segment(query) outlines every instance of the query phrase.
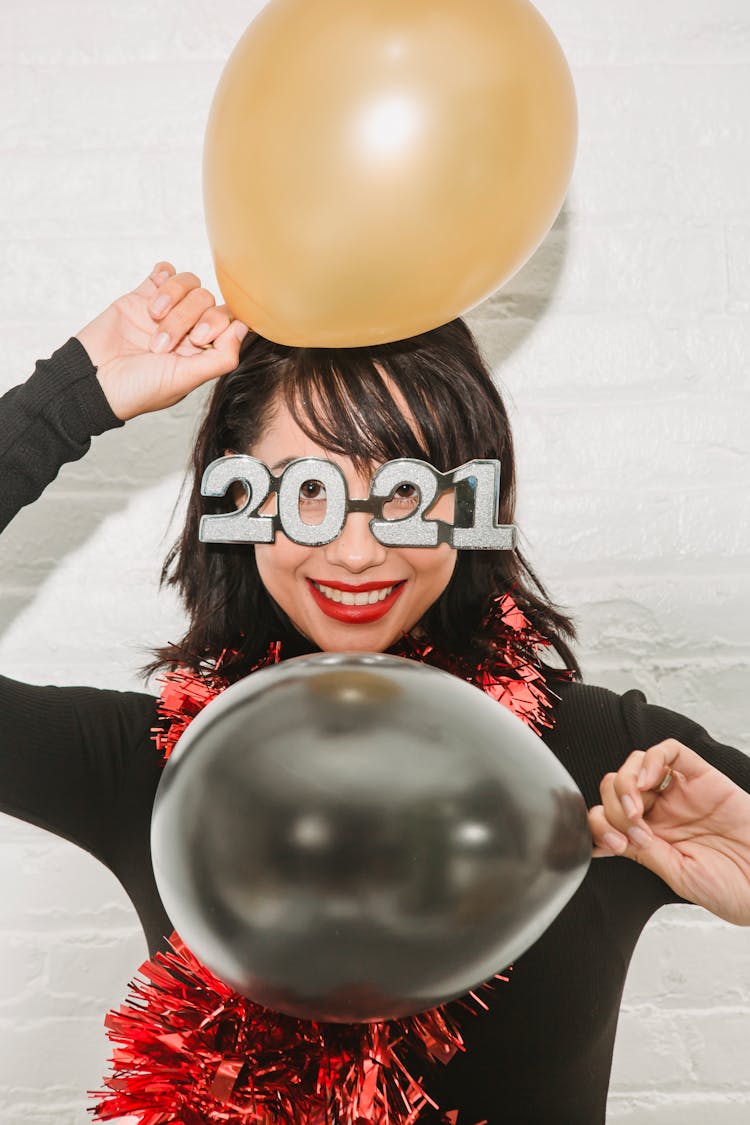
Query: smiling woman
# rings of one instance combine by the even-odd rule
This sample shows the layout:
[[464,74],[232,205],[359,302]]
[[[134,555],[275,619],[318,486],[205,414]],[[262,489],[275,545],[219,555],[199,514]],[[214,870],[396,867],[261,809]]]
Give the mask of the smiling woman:
[[[671,735],[738,781],[745,775],[723,742],[748,747],[750,544],[747,356],[750,351],[750,149],[748,139],[750,10],[747,0],[534,1],[565,47],[577,86],[583,127],[574,183],[563,213],[533,259],[469,319],[511,411],[518,464],[522,550],[575,617],[586,678],[613,691],[556,682],[555,726],[544,735],[562,761],[571,761],[603,835],[625,854],[596,861],[577,904],[521,962],[493,999],[493,1015],[465,1016],[469,1052],[436,1074],[440,1104],[466,1106],[458,1122],[603,1122],[619,1125],[748,1120],[748,933],[694,906],[665,906],[677,895],[626,842],[628,822],[615,814],[618,787],[638,802],[637,786],[619,775],[630,755]],[[102,1021],[149,948],[153,952],[170,928],[148,876],[149,795],[160,777],[151,736],[156,706],[134,669],[156,645],[186,637],[186,619],[169,591],[155,595],[163,543],[200,402],[192,400],[95,439],[84,461],[69,465],[2,536],[2,672],[20,681],[126,689],[125,694],[2,684],[1,843],[0,1008],[0,1120],[77,1125],[86,1119],[86,1090],[100,1081],[107,1052]],[[203,120],[224,61],[261,0],[229,0],[210,8],[185,0],[106,5],[106,19],[92,19],[93,5],[6,0],[0,15],[5,106],[0,219],[4,264],[2,314],[5,391],[115,294],[127,292],[153,261],[155,233],[214,290],[199,194]],[[69,348],[47,370],[40,397],[14,390],[2,413],[2,519],[31,499],[28,459],[34,457],[36,491],[101,428],[116,424],[84,355]],[[647,827],[686,794],[680,765],[644,820]],[[259,594],[247,617],[275,637],[277,620]],[[115,412],[128,417],[128,389],[139,386],[149,357],[139,356]],[[205,290],[196,298],[215,329],[222,316]],[[434,613],[437,630],[462,624],[462,602],[454,614]],[[279,154],[294,163],[301,192],[307,182],[298,147]],[[468,598],[481,556],[461,561]],[[471,158],[452,170],[470,187],[477,167]],[[247,152],[254,187],[264,154],[256,147]],[[435,230],[435,256],[460,227]],[[471,409],[470,396],[458,392],[455,422]],[[660,786],[668,763],[656,762],[647,785]],[[333,412],[334,437],[355,420]],[[694,714],[718,742],[673,712]],[[366,455],[365,477],[390,454]],[[291,628],[292,652],[312,643]],[[10,439],[10,403],[23,416]],[[671,710],[649,706],[634,687]],[[255,549],[237,555],[252,569]]]
[[[155,667],[177,663],[197,669],[207,654],[231,650],[230,670],[245,671],[253,666],[282,628],[294,644],[337,650],[384,651],[415,627],[437,645],[454,653],[479,658],[488,639],[483,630],[488,598],[513,588],[516,600],[571,668],[576,663],[567,643],[573,632],[568,618],[553,606],[520,551],[456,551],[444,542],[432,549],[384,547],[370,532],[368,513],[353,511],[347,516],[342,533],[323,547],[305,547],[278,533],[273,543],[211,545],[197,541],[204,514],[231,510],[238,494],[208,500],[200,493],[205,467],[228,451],[250,453],[277,473],[298,458],[316,457],[333,462],[343,472],[351,499],[366,498],[374,471],[388,460],[407,457],[424,460],[443,472],[477,458],[498,459],[501,489],[497,518],[502,525],[514,522],[515,484],[512,437],[505,407],[466,323],[456,320],[409,340],[367,348],[329,349],[285,347],[250,333],[244,343],[238,367],[216,385],[196,441],[193,458],[193,483],[184,530],[165,567],[165,576],[181,590],[190,614],[190,628],[181,642],[161,649]],[[436,519],[452,517],[453,497],[446,491],[430,512]],[[414,502],[408,490],[390,502],[404,516]],[[321,499],[301,496],[302,511],[311,504],[320,519]],[[388,593],[361,605],[362,595],[384,590]],[[261,511],[272,511],[273,497]]]

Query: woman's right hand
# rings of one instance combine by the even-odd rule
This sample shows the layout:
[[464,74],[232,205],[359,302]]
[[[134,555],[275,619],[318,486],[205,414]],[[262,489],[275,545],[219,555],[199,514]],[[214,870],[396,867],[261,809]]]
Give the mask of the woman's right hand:
[[243,323],[232,319],[226,306],[216,306],[212,294],[201,287],[199,279],[192,273],[177,273],[170,263],[160,262],[137,288],[118,299],[76,335],[97,369],[97,376],[113,412],[122,420],[171,406],[201,384],[232,371],[238,364],[241,343],[248,330]]

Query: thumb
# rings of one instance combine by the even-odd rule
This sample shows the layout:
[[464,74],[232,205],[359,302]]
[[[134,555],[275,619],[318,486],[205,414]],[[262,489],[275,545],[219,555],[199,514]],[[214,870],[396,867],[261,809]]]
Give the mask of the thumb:
[[634,842],[632,830],[628,833],[629,845],[624,855],[650,870],[668,884],[672,889],[681,894],[680,886],[683,876],[683,856],[671,845],[650,831],[646,834],[640,829],[643,836],[643,842]]

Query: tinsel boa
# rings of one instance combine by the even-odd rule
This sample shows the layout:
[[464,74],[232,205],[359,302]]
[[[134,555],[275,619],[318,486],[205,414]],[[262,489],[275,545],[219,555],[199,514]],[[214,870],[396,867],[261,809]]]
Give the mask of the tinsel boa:
[[[445,1005],[406,1019],[363,1024],[334,1024],[299,1020],[262,1007],[230,989],[194,957],[176,933],[171,934],[169,952],[160,952],[142,965],[125,1004],[108,1014],[105,1023],[114,1046],[111,1075],[104,1080],[107,1090],[91,1094],[98,1100],[91,1113],[100,1121],[128,1115],[142,1125],[336,1125],[411,1125],[427,1107],[439,1108],[403,1060],[407,1051],[426,1063],[446,1062],[465,1048],[457,1020]],[[494,600],[487,621],[494,638],[490,653],[477,666],[406,637],[392,652],[448,671],[475,684],[512,711],[537,733],[552,725],[553,697],[536,653],[547,642],[532,626],[509,595]],[[153,732],[164,762],[193,718],[228,685],[219,660],[200,674],[177,671],[165,676],[158,708],[164,724]],[[253,671],[281,661],[281,645],[275,641]],[[488,1007],[477,991],[455,1003],[471,1011]],[[443,1113],[443,1120],[455,1125],[456,1110]]]

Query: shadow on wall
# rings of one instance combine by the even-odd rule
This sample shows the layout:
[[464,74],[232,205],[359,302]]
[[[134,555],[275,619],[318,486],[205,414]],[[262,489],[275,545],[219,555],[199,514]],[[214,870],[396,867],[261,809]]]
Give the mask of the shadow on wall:
[[553,228],[537,251],[518,273],[503,287],[469,313],[466,318],[481,344],[484,355],[497,377],[501,376],[503,367],[523,345],[546,315],[555,295],[566,261],[569,247],[570,229],[567,204],[559,214]]
[[[107,518],[124,510],[137,493],[185,471],[189,460],[193,436],[208,389],[202,388],[170,411],[145,415],[94,439],[90,452],[80,461],[65,466],[39,500],[18,514],[0,538],[0,573],[3,579],[0,594],[0,638],[18,616],[33,600],[39,588],[67,556],[77,551],[93,536]],[[112,558],[110,581],[128,569],[128,558]],[[176,527],[163,527],[164,555],[176,534]],[[81,573],[80,582],[85,584],[86,576]]]

